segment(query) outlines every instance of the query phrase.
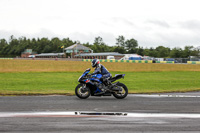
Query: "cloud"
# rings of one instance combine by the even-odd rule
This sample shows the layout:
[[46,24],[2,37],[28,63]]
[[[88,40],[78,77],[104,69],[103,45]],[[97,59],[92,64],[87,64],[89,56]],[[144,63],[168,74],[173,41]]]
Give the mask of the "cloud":
[[88,43],[93,44],[95,38],[100,36],[101,37],[103,38],[103,42],[106,44],[111,46],[112,44],[112,46],[115,45],[115,36],[111,33],[105,32],[93,33],[89,33],[85,34],[87,33],[74,32],[74,33],[69,34],[70,39],[74,40],[78,40],[82,43],[85,43],[90,42]]
[[36,33],[21,33],[17,31],[11,30],[13,31],[10,31],[0,30],[0,39],[6,39],[8,42],[10,37],[12,34],[15,38],[24,37],[32,39],[33,38],[44,38],[42,37],[48,38],[50,39],[55,37],[59,37],[61,39],[70,37],[69,38],[73,41],[80,41],[81,43],[85,43],[90,42],[88,43],[93,44],[95,37],[97,37],[99,36],[103,38],[103,42],[111,46],[115,45],[115,39],[116,37],[111,33],[106,32],[92,33],[91,32],[89,33],[74,32],[69,34],[68,33],[64,34],[57,34],[50,30],[43,28],[38,32]]
[[31,38],[29,39],[34,38],[41,38],[45,37],[50,38],[61,36],[60,37],[62,36],[58,35],[47,29],[41,29],[39,32],[35,33],[23,33],[13,30],[8,31],[4,30],[0,30],[0,37],[1,37],[0,39],[4,38],[5,39],[8,41],[11,35],[12,37],[12,34],[15,38],[24,37]]
[[112,19],[111,17],[111,22],[114,23],[122,23],[126,25],[133,26],[134,26],[134,23],[130,20],[126,18],[120,17],[113,17]]
[[105,43],[111,46],[115,45],[116,39],[119,35],[123,35],[127,39],[133,38],[138,40],[139,46],[148,47],[155,47],[162,45],[172,47],[181,47],[184,45],[200,45],[200,39],[198,36],[200,33],[200,23],[198,1],[196,0],[192,2],[188,0],[181,1],[177,0],[162,1],[158,0],[149,1],[147,0],[116,0],[103,0],[97,4],[94,0],[59,0],[59,2],[56,0],[47,1],[49,0],[20,0],[16,1],[12,0],[4,0],[0,2],[0,38],[8,39],[12,34],[16,37],[26,36],[28,38],[38,38],[46,37],[50,38],[55,37],[59,37],[60,39],[68,37],[74,41],[78,40],[82,43],[88,42],[92,44],[95,38],[99,36],[102,37]]
[[19,37],[18,35],[20,34],[16,31],[10,31],[0,30],[0,39],[7,39],[5,40],[9,41],[9,39],[13,34],[14,36],[15,38],[16,36]]
[[190,30],[199,31],[200,29],[200,21],[198,20],[188,20],[190,21],[180,22],[179,23],[182,29],[183,28]]
[[156,33],[152,36],[157,36],[159,39],[158,43],[157,44],[157,45],[161,45],[166,46],[171,48],[176,47],[180,47],[182,48],[186,46],[193,46],[195,47],[200,46],[200,40],[198,35],[193,33],[181,32],[181,29],[180,32],[175,31],[171,32],[161,32],[163,33],[159,32]]
[[154,24],[155,26],[159,26],[165,28],[170,28],[170,26],[166,21],[152,20],[148,20],[147,23]]

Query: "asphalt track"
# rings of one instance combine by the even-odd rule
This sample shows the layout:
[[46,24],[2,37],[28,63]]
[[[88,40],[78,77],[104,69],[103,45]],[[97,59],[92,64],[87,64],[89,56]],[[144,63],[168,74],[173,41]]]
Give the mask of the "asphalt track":
[[127,99],[120,100],[113,97],[90,97],[84,101],[74,96],[34,96],[0,97],[0,132],[20,132],[18,133],[27,132],[64,132],[82,132],[86,133],[91,132],[93,133],[106,132],[120,133],[125,132],[139,132],[162,133],[174,132],[179,133],[200,133],[200,92],[192,92],[190,93],[154,94],[149,95],[149,94],[128,95]]

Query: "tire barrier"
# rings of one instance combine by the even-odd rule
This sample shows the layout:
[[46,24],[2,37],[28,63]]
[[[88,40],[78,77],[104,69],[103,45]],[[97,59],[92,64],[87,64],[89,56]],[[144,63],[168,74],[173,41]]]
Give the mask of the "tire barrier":
[[[100,59],[100,62],[117,62],[132,63],[153,63],[153,61],[151,60],[114,60]],[[171,64],[174,64],[176,62],[172,61],[156,61],[155,63]],[[82,61],[89,62],[93,61],[91,60],[93,59],[82,59]]]
[[156,63],[161,63],[166,64],[170,63],[168,64],[174,64],[174,61],[156,61]]
[[187,61],[187,64],[200,64],[200,61]]
[[[100,59],[100,62],[118,62],[131,63],[152,63],[152,60],[106,60]],[[82,59],[82,61],[90,62],[93,60],[91,59]]]

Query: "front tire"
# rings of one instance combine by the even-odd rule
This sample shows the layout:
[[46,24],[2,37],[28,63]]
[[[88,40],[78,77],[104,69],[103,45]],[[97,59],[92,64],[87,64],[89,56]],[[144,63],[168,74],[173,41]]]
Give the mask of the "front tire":
[[87,87],[82,84],[78,84],[75,89],[75,93],[77,97],[79,97],[81,99],[87,99],[90,95],[91,93],[89,88],[85,88]]
[[121,92],[117,91],[116,90],[113,94],[114,97],[118,99],[122,99],[126,97],[128,94],[128,88],[126,87],[127,86],[122,83],[118,83],[117,86],[118,86],[123,90]]

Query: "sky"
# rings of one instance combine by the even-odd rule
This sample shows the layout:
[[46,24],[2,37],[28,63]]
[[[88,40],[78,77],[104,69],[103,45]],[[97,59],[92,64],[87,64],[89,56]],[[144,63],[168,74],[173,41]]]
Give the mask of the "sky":
[[135,38],[138,42],[139,46],[150,48],[151,47],[163,46],[172,48],[177,47],[192,46],[196,47],[200,45],[200,0],[0,0],[0,39],[4,38],[8,40],[12,34],[16,38],[24,36],[28,38],[38,38],[47,37],[50,39],[54,37],[59,37],[60,39],[69,37],[72,41],[79,41],[82,43],[93,43],[95,38],[99,36],[103,38],[104,43],[110,46],[116,45],[116,38],[122,34],[127,39]]

